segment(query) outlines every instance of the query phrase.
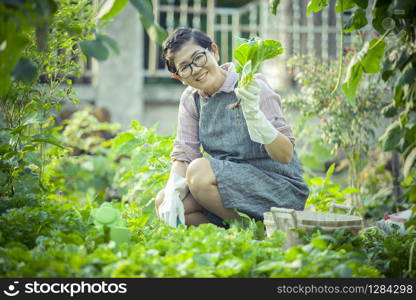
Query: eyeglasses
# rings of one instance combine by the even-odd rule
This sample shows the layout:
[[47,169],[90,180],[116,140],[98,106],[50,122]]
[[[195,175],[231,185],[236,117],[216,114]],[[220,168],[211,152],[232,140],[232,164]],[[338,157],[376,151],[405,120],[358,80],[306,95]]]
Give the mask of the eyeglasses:
[[195,55],[191,63],[181,66],[177,72],[175,74],[183,78],[187,78],[192,75],[193,71],[192,65],[197,67],[201,67],[205,65],[207,62],[207,55],[206,53],[207,49],[205,49]]

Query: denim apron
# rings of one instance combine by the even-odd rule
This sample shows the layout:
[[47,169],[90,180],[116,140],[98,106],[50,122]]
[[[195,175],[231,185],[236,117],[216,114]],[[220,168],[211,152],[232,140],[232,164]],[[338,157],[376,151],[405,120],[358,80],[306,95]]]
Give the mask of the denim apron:
[[[293,152],[292,159],[288,164],[283,164],[271,158],[262,144],[252,141],[250,138],[242,110],[241,105],[233,109],[227,109],[226,106],[237,101],[235,93],[220,92],[209,98],[200,97],[199,93],[195,92],[194,97],[199,117],[199,139],[208,160],[216,177],[217,185],[224,207],[238,210],[257,220],[263,220],[263,213],[267,212],[272,207],[292,208],[296,210],[303,210],[309,193],[309,189],[303,178],[302,171],[296,152]],[[220,218],[204,208],[203,212],[212,223],[222,227],[227,227]]]

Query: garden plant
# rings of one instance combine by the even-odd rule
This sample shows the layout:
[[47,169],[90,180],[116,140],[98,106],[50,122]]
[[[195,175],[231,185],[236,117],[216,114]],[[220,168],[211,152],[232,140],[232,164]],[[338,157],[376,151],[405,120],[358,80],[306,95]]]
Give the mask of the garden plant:
[[[326,213],[331,202],[344,203],[351,195],[370,194],[369,183],[359,182],[358,173],[372,164],[368,151],[373,147],[385,152],[394,150],[400,153],[403,165],[399,180],[403,191],[401,208],[412,209],[412,216],[406,224],[406,232],[386,233],[372,223],[357,234],[342,230],[329,235],[316,228],[311,232],[298,232],[305,243],[282,251],[285,233],[278,231],[266,237],[264,223],[244,217],[240,220],[229,221],[229,230],[211,224],[171,227],[157,219],[153,205],[156,194],[167,181],[174,136],[161,136],[156,133],[157,124],[149,128],[136,121],[131,122],[129,130],[121,131],[118,125],[98,121],[88,108],[77,112],[59,125],[57,121],[64,102],[78,103],[72,88],[73,79],[79,77],[87,57],[103,60],[122,51],[122,47],[100,31],[126,6],[128,1],[115,1],[111,7],[97,7],[87,0],[59,0],[0,1],[0,276],[5,277],[416,277],[415,225],[416,179],[415,42],[415,1],[375,1],[371,8],[365,0],[337,0],[337,13],[355,8],[351,20],[345,21],[343,31],[346,35],[367,25],[374,31],[358,42],[356,50],[344,55],[344,48],[336,67],[330,65],[326,71],[313,57],[292,59],[293,68],[304,66],[308,72],[295,75],[303,89],[309,89],[310,98],[299,97],[293,101],[306,116],[317,116],[325,121],[321,128],[323,140],[332,151],[342,147],[349,155],[351,180],[343,185],[333,183],[334,164],[329,168],[324,179],[315,174],[306,178],[311,190],[307,205]],[[151,2],[130,0],[152,40],[160,45],[166,34],[153,17]],[[371,140],[373,131],[382,114],[391,121],[379,139]],[[310,0],[307,13],[318,12],[328,6],[329,0]],[[360,200],[359,212],[363,217],[374,216],[374,209]],[[334,80],[325,80],[314,72],[337,74]],[[273,56],[281,53],[280,43],[274,42]],[[275,12],[279,7],[279,1],[270,1],[270,9]],[[368,21],[363,10],[370,10],[372,19]],[[114,233],[118,229],[125,233],[128,228],[128,235]],[[401,9],[405,14],[394,14],[395,9]],[[104,131],[110,134],[111,138],[100,135]],[[394,22],[386,26],[386,17]],[[367,181],[380,179],[375,175]],[[242,67],[249,61],[240,61]],[[268,58],[267,53],[258,60]]]

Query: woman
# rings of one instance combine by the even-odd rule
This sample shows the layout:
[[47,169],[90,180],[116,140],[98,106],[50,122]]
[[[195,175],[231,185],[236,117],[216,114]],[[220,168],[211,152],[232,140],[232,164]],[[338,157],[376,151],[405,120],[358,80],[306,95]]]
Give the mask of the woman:
[[[263,75],[257,74],[247,88],[237,89],[238,76],[232,63],[218,65],[219,53],[217,45],[205,34],[195,29],[179,28],[172,33],[163,44],[163,58],[172,76],[188,86],[182,94],[179,107],[177,135],[171,155],[173,163],[167,186],[156,196],[156,209],[160,218],[172,226],[182,223],[193,225],[210,222],[225,227],[222,219],[239,218],[235,210],[244,213],[257,220],[263,220],[263,213],[269,211],[271,207],[282,207],[303,210],[309,191],[303,177],[297,156],[294,150],[295,142],[291,129],[282,115],[280,107],[280,96],[271,89]],[[241,99],[240,105],[232,109],[227,109],[228,105],[235,103]],[[207,158],[201,156],[200,144],[209,155]]]

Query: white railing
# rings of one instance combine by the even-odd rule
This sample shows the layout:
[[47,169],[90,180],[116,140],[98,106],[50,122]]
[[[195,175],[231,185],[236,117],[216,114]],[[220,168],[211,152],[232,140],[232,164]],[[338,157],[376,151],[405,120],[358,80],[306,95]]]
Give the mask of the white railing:
[[[308,0],[282,0],[278,8],[278,12],[276,16],[269,11],[268,0],[256,0],[238,8],[232,8],[216,7],[215,0],[207,0],[204,7],[201,0],[193,0],[190,6],[188,0],[179,0],[179,4],[175,5],[176,0],[152,0],[155,15],[158,22],[170,33],[177,27],[181,26],[197,28],[205,32],[219,44],[220,50],[220,62],[232,61],[232,51],[235,47],[236,37],[244,37],[259,36],[263,38],[274,39],[280,41],[285,49],[285,53],[280,59],[286,60],[295,53],[307,53],[316,52],[323,60],[336,59],[340,35],[338,26],[340,22],[337,15],[334,11],[334,4],[330,1],[330,8],[306,17],[306,7]],[[149,60],[145,64],[145,73],[147,77],[169,77],[170,75],[163,64],[161,57],[161,49],[153,43],[146,43],[150,46],[145,48],[145,57]]]

